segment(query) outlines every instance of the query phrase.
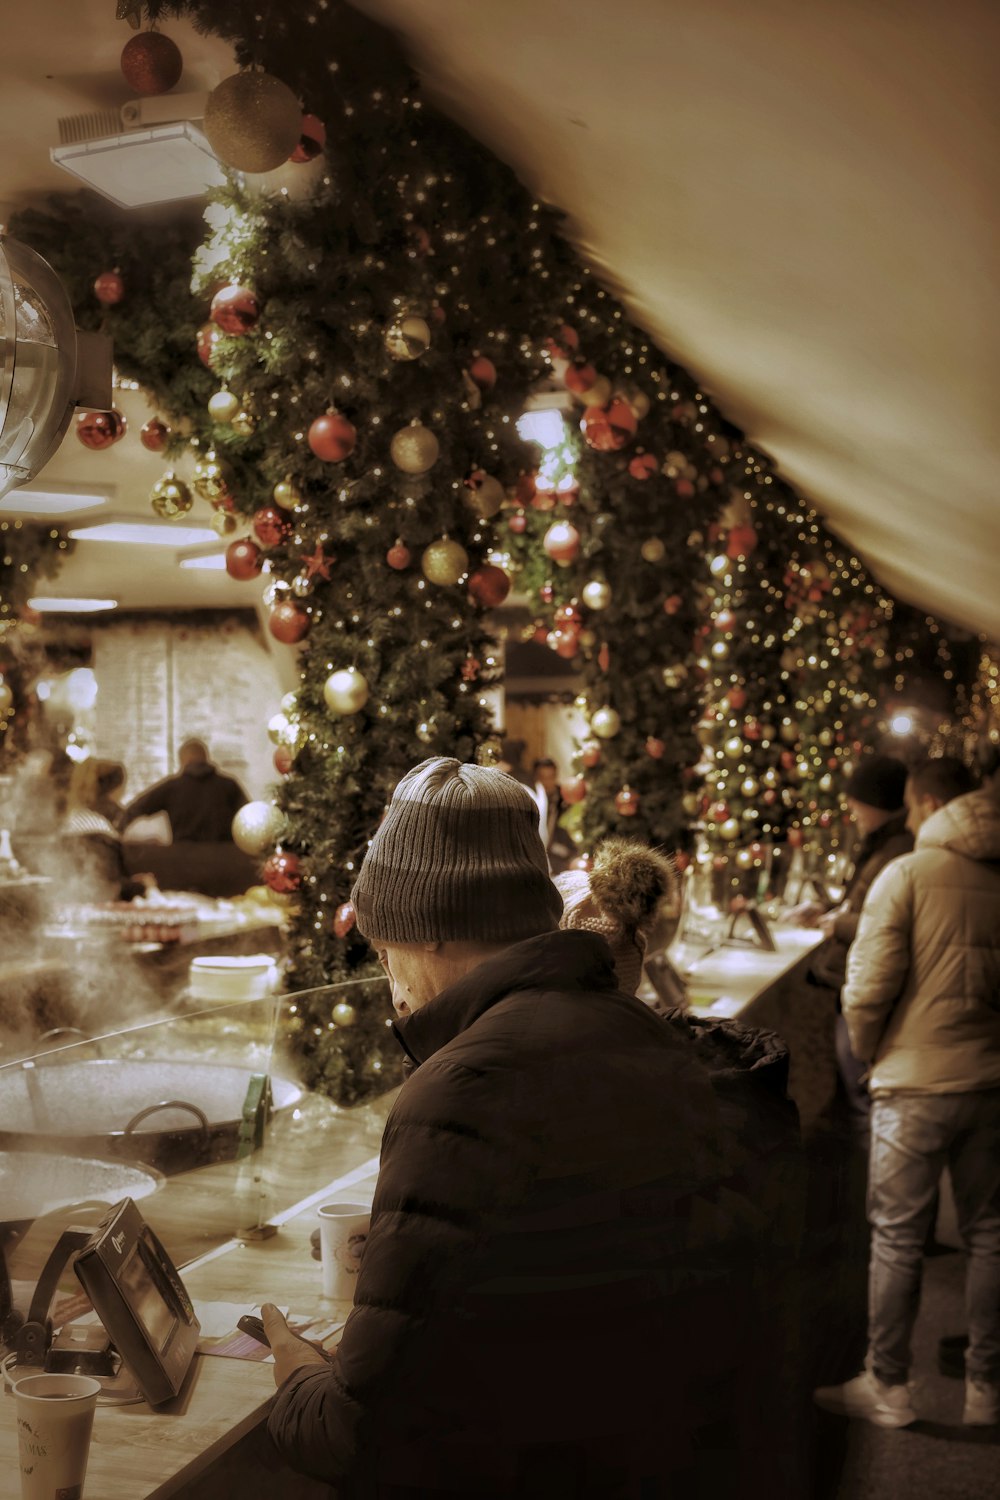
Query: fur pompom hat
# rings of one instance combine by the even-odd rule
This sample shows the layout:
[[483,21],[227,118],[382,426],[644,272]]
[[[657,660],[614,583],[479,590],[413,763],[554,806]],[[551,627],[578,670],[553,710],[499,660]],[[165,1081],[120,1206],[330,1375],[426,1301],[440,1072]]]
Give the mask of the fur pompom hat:
[[590,871],[570,870],[553,878],[564,903],[561,927],[594,930],[605,937],[612,949],[621,990],[634,994],[639,987],[649,934],[662,900],[677,893],[677,878],[670,859],[634,841],[611,836],[596,849]]

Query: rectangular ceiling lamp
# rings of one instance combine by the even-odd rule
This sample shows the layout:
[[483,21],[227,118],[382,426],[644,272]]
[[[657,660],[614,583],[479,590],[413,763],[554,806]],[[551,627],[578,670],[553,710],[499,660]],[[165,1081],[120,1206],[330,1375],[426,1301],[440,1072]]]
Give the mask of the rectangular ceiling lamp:
[[118,599],[56,597],[44,596],[36,596],[28,600],[29,607],[39,612],[87,613],[111,610],[118,607]]
[[108,496],[101,494],[86,494],[69,490],[62,492],[56,489],[27,489],[23,488],[7,493],[0,502],[0,514],[16,516],[34,516],[52,519],[105,506],[108,502]]
[[200,196],[225,182],[222,169],[203,134],[188,119],[98,139],[55,146],[50,149],[51,160],[124,209]]
[[183,569],[192,569],[226,571],[226,564],[225,553],[216,553],[189,557],[181,559],[179,565]]
[[114,521],[76,527],[69,531],[69,537],[75,540],[135,545],[168,547],[174,550],[210,543],[218,543],[218,535],[209,528],[173,526],[169,523],[162,525],[156,523]]

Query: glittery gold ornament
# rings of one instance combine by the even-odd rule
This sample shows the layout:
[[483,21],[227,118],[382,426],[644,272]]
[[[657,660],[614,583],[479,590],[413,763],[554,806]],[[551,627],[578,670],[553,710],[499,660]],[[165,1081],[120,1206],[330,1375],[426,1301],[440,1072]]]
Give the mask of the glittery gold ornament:
[[431,469],[439,456],[439,444],[435,434],[415,420],[410,425],[399,430],[393,437],[390,447],[391,458],[396,467],[404,472],[416,475],[425,473]]
[[210,449],[198,458],[194,468],[192,486],[196,494],[212,504],[231,497],[231,486],[232,472],[228,465],[221,461],[215,451]]
[[238,435],[243,437],[250,436],[256,428],[256,422],[254,417],[245,407],[241,407],[232,419],[231,424],[232,430]]
[[740,831],[740,824],[738,819],[731,817],[723,821],[719,827],[719,831],[721,836],[728,841],[732,841],[739,837]]
[[286,820],[282,811],[273,803],[261,801],[251,801],[240,808],[234,816],[231,830],[234,843],[245,853],[255,857],[273,850],[286,829]]
[[424,551],[421,560],[421,568],[426,578],[433,583],[444,586],[456,585],[469,568],[469,558],[464,548],[457,542],[447,537],[431,543]]
[[331,1018],[336,1026],[346,1028],[354,1026],[358,1018],[357,1010],[351,1005],[345,1002],[341,1002],[334,1006],[331,1012]]
[[621,728],[621,720],[617,711],[610,707],[602,707],[593,714],[590,720],[590,728],[599,739],[611,739],[617,736]]
[[662,561],[666,554],[666,546],[662,539],[656,536],[647,538],[641,545],[640,550],[642,559],[650,563],[656,563]]
[[240,172],[259,173],[271,171],[286,162],[299,141],[302,110],[292,90],[278,79],[264,72],[247,71],[226,77],[209,95],[204,110],[203,127],[213,151],[224,164]]
[[581,595],[583,603],[590,609],[596,611],[602,611],[610,605],[612,597],[612,592],[609,584],[603,580],[591,580],[582,588]]
[[190,513],[194,502],[190,489],[173,471],[168,471],[153,487],[150,493],[150,501],[153,512],[162,518],[173,520]]
[[416,316],[407,316],[393,322],[386,330],[384,338],[385,348],[392,358],[398,361],[410,361],[419,358],[430,347],[431,335],[429,326],[423,318]]

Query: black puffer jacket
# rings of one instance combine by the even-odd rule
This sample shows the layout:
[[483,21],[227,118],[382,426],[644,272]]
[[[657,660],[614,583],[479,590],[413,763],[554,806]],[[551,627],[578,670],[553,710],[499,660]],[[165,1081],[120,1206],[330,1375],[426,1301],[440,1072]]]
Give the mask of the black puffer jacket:
[[481,965],[396,1028],[416,1067],[387,1120],[371,1230],[350,1318],[332,1371],[299,1370],[279,1390],[268,1428],[290,1466],[337,1483],[338,1496],[558,1496],[667,1495],[688,1481],[697,1431],[711,1403],[708,1387],[720,1365],[731,1363],[731,1290],[745,1275],[744,1249],[760,1240],[762,1217],[725,1181],[730,1170],[716,1098],[690,1041],[617,989],[605,939],[583,931],[562,931],[521,942]]

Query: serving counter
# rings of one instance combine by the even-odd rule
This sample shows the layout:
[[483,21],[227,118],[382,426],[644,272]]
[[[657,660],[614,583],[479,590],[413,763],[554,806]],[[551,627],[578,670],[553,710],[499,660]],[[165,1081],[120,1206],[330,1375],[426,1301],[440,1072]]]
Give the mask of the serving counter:
[[[347,1307],[323,1301],[318,1263],[311,1258],[309,1240],[320,1201],[366,1201],[374,1186],[380,1136],[394,1093],[359,1108],[341,1111],[319,1096],[307,1093],[275,1117],[262,1150],[247,1160],[222,1160],[169,1177],[139,1207],[167,1246],[196,1305],[217,1302],[252,1305],[269,1300],[302,1316],[346,1317]],[[288,1474],[269,1446],[263,1423],[274,1385],[270,1365],[198,1354],[179,1397],[154,1412],[145,1405],[98,1408],[86,1492],[94,1500],[238,1500],[322,1500],[328,1488]],[[752,1024],[787,1027],[801,1001],[809,953],[819,939],[814,931],[778,928],[773,954],[743,945],[700,951],[675,945],[671,956],[685,974],[695,1014],[733,1016]],[[198,1040],[216,1056],[235,1046],[249,1075],[266,1068],[279,1076],[288,1063],[276,1052],[273,1007],[247,1007],[239,1024],[234,1019],[241,1007],[222,1008],[188,1022],[189,1033],[170,1040],[190,1056]],[[30,1290],[62,1225],[80,1220],[80,1209],[68,1207],[35,1222],[8,1253],[15,1282]],[[15,1500],[18,1493],[13,1399],[0,1399],[0,1498]],[[278,1228],[270,1237],[240,1234],[256,1204],[257,1222]],[[103,1212],[90,1205],[91,1223]]]

